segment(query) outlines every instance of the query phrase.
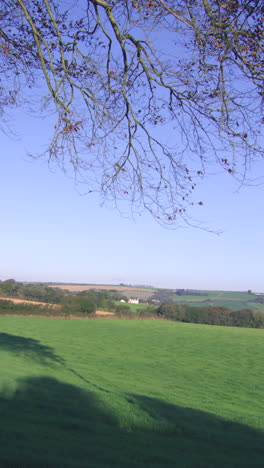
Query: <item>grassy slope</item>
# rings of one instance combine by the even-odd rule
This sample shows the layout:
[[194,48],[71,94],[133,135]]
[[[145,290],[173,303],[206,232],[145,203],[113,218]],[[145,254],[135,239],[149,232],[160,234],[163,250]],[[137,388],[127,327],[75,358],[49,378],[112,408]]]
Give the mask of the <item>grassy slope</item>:
[[0,350],[1,354],[0,395],[0,466],[53,467],[176,467],[184,468],[229,467],[262,467],[264,459],[264,421],[263,372],[264,330],[215,327],[161,321],[97,320],[55,320],[35,318],[0,317]]

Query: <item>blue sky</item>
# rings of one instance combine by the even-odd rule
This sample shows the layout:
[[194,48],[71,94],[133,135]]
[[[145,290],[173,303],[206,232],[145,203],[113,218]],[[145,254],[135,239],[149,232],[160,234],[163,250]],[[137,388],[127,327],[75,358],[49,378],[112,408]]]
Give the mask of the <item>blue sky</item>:
[[[11,138],[2,133],[0,137],[1,145],[0,197],[1,207],[0,280],[11,278],[23,281],[49,281],[118,284],[122,282],[136,284],[148,284],[161,287],[184,288],[264,291],[263,270],[263,238],[264,228],[263,205],[264,185],[242,188],[236,193],[237,186],[228,175],[218,174],[203,182],[197,193],[198,198],[204,200],[205,206],[195,208],[193,215],[204,222],[209,228],[222,231],[222,235],[216,235],[204,230],[189,228],[170,230],[160,227],[147,213],[140,216],[122,216],[114,209],[102,207],[96,195],[81,196],[73,181],[58,170],[50,170],[44,160],[34,161],[26,157],[27,150],[41,149],[48,133],[50,122],[33,119],[17,112],[17,127],[20,133],[17,138]],[[263,174],[264,162],[255,166],[255,176]]]

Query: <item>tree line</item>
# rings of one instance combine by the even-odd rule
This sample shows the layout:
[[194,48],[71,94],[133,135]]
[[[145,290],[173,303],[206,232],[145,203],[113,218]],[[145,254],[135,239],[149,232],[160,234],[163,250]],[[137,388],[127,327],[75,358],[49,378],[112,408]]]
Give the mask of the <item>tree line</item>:
[[13,279],[8,279],[8,280],[0,282],[0,296],[5,297],[9,297],[35,301],[44,302],[54,304],[60,304],[64,301],[65,293],[58,288],[51,288],[44,284],[38,283],[26,283],[18,282]]
[[[35,304],[14,304],[12,301],[0,300],[0,314],[31,315],[60,315],[65,317],[72,316],[86,317],[91,316],[98,310],[102,310],[114,313],[117,317],[132,318],[144,318],[153,317],[189,323],[256,328],[264,328],[264,312],[247,309],[237,310],[231,310],[225,307],[205,305],[201,307],[185,304],[177,304],[164,301],[160,306],[146,305],[146,308],[139,308],[134,311],[126,304],[118,302],[122,299],[127,301],[127,297],[116,290],[91,290],[73,293],[57,288],[51,288],[44,284],[25,283],[19,283],[12,279],[0,282],[0,296],[5,297],[10,297],[45,302],[47,306],[39,306]],[[59,307],[55,309],[50,307],[50,304],[57,304]]]
[[177,289],[175,293],[176,295],[181,296],[208,296],[208,294],[204,291],[200,291],[185,289]]
[[264,312],[258,311],[253,311],[249,309],[233,310],[224,307],[210,306],[206,306],[200,307],[183,304],[163,303],[157,309],[157,316],[172,320],[189,323],[229,326],[256,328],[264,328]]
[[[117,290],[92,290],[80,292],[71,292],[58,288],[50,287],[45,284],[37,283],[27,283],[17,282],[13,279],[9,279],[0,283],[0,296],[8,298],[15,298],[32,301],[47,303],[47,309],[49,310],[49,304],[56,304],[61,306],[56,311],[56,316],[59,309],[61,314],[68,315],[79,315],[91,314],[99,310],[110,311],[119,314],[129,313],[130,310],[129,306],[115,304],[122,299],[126,301],[129,299]],[[19,313],[20,308],[23,313],[34,313],[32,312],[38,305],[22,304],[15,304],[11,301],[0,301],[0,309],[6,313]],[[45,308],[41,307],[42,314]]]

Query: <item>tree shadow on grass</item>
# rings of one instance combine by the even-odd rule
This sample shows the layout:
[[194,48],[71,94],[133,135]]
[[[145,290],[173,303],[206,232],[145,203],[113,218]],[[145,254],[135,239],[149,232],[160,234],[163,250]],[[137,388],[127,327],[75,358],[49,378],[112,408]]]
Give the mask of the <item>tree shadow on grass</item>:
[[15,355],[21,357],[29,358],[36,362],[40,364],[48,364],[55,363],[64,364],[64,360],[59,356],[55,354],[53,348],[43,344],[39,341],[35,339],[11,334],[4,333],[0,333],[0,351],[6,351],[10,352]]
[[106,389],[97,385],[83,376],[74,369],[68,366],[66,362],[62,357],[55,353],[52,347],[43,344],[38,340],[32,338],[26,337],[10,334],[4,333],[0,333],[0,351],[6,351],[13,354],[13,355],[33,360],[34,362],[38,364],[51,366],[53,364],[59,364],[66,370],[74,375],[90,386],[96,388],[94,389],[108,393],[110,392]]
[[[236,423],[232,423],[207,413],[166,403],[158,399],[135,395],[124,395],[127,423],[126,428],[122,427],[119,417],[110,410],[108,405],[99,399],[100,394],[91,393],[52,378],[36,377],[18,380],[16,393],[6,398],[0,391],[0,467],[26,467],[105,468],[111,467],[120,468],[171,468],[263,468],[264,456],[263,441],[264,433]],[[142,414],[142,419],[137,419],[137,423],[132,423],[134,412]]]

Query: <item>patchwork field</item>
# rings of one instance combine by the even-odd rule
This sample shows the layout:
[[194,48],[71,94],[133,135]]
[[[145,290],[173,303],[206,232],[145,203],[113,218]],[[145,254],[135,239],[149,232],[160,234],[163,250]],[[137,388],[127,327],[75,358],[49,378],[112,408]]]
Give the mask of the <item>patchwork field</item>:
[[232,310],[247,309],[264,311],[264,304],[254,302],[259,296],[253,293],[249,295],[247,292],[227,291],[197,291],[197,293],[203,293],[204,295],[195,294],[189,295],[178,295],[174,294],[170,297],[172,301],[178,303],[189,304],[201,307],[203,305],[209,305],[221,307],[226,307],[232,309]]
[[233,291],[222,291],[202,290],[192,291],[192,294],[183,294],[179,295],[175,294],[175,290],[169,289],[158,289],[122,286],[118,285],[98,285],[58,284],[53,284],[48,287],[63,289],[74,292],[88,291],[92,289],[101,290],[116,290],[123,294],[128,298],[137,298],[145,300],[148,300],[152,298],[159,299],[159,303],[168,302],[187,304],[200,307],[204,305],[208,306],[208,305],[228,308],[232,310],[250,309],[254,311],[264,311],[264,304],[255,302],[255,300],[260,298],[257,294],[245,292]]
[[78,292],[91,290],[116,290],[120,292],[129,298],[134,298],[147,299],[154,294],[156,290],[151,288],[130,287],[126,286],[114,285],[95,285],[97,284],[89,285],[67,284],[53,284],[48,286],[50,287],[57,288],[65,290],[72,292]]
[[264,330],[206,326],[163,321],[143,320],[73,320],[14,317],[0,317],[0,351],[1,355],[0,392],[0,467],[93,467],[202,468],[261,468],[264,463],[264,376],[263,370]]

